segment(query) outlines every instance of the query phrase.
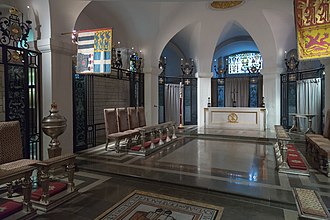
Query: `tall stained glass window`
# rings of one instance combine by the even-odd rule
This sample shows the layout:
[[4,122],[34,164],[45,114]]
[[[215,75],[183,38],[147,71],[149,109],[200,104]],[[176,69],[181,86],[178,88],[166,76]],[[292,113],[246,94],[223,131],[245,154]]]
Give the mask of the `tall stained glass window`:
[[229,55],[227,59],[228,67],[228,74],[233,74],[254,73],[259,73],[262,68],[263,63],[261,54],[257,52],[248,52],[244,53],[241,53],[237,54]]

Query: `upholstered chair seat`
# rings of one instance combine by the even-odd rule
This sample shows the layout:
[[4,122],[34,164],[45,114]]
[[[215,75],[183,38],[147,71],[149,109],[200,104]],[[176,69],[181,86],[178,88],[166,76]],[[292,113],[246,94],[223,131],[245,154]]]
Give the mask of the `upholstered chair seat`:
[[9,121],[7,122],[0,122],[0,169],[8,170],[26,166],[35,164],[38,160],[23,159],[23,149],[21,137],[20,125],[19,121]]

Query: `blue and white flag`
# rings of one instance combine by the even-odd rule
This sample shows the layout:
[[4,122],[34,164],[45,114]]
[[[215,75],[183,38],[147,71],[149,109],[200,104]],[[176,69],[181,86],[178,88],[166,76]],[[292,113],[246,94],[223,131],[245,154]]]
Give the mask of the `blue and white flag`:
[[78,32],[78,42],[77,65],[77,73],[111,73],[111,61],[112,39],[112,29],[98,29],[96,30],[82,31]]

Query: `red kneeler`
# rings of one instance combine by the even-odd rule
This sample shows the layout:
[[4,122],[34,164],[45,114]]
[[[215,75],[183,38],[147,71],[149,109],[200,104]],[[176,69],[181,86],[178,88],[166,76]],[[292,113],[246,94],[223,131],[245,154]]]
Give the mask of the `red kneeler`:
[[0,204],[0,219],[3,219],[13,214],[22,210],[23,206],[23,204],[15,201],[5,199],[1,199]]
[[[49,187],[49,197],[50,197],[59,193],[67,189],[67,184],[62,182],[50,182]],[[38,188],[38,189],[32,192],[31,196],[31,200],[38,201],[40,201],[41,197],[43,192],[41,187]]]
[[288,147],[287,156],[287,161],[290,168],[292,169],[307,170],[307,166],[306,166],[304,161],[301,157],[295,146],[292,144],[288,144],[287,147]]

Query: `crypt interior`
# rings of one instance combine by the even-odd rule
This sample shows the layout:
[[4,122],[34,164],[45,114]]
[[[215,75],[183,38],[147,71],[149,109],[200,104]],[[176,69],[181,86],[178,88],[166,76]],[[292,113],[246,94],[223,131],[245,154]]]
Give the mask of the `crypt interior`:
[[[240,1],[180,0],[165,1],[161,0],[85,0],[45,0],[0,0],[0,135],[0,219],[131,219],[111,216],[121,202],[137,190],[223,208],[215,219],[229,220],[240,219],[330,219],[330,75],[330,55],[312,59],[303,59],[298,47],[295,6],[299,3],[308,5],[311,0],[244,0]],[[325,12],[330,18],[329,1],[317,0],[318,4],[312,6],[329,9]],[[330,25],[329,18],[324,24]],[[329,37],[326,42],[330,49]],[[171,217],[157,219],[176,219]]]

